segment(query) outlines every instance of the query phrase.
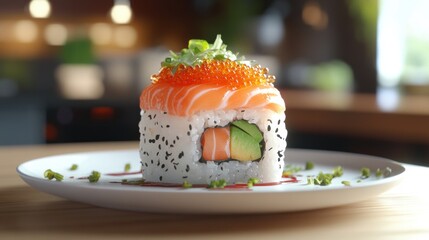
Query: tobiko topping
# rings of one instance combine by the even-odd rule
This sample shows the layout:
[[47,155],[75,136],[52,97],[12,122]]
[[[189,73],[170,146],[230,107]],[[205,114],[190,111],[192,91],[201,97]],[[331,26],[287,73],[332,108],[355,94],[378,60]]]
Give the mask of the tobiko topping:
[[167,58],[161,63],[162,68],[158,74],[152,75],[152,83],[167,83],[173,86],[184,86],[198,84],[209,84],[221,86],[227,86],[231,89],[236,89],[251,86],[268,85],[275,82],[275,76],[268,74],[268,68],[264,68],[259,65],[252,65],[253,61],[245,60],[244,57],[238,58],[237,55],[226,49],[226,45],[222,43],[220,35],[218,35],[214,43],[209,45],[205,40],[189,40],[188,49],[184,49],[179,53],[170,52],[172,56]]

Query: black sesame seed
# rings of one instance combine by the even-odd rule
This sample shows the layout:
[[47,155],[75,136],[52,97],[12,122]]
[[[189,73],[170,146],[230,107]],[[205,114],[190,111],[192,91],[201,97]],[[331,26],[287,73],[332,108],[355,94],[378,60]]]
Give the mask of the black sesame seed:
[[163,149],[161,148],[161,144],[159,144],[158,147],[159,150]]
[[163,141],[165,141],[165,137],[163,135],[162,140]]
[[267,119],[268,122],[272,123],[272,120],[271,119]]
[[148,115],[148,117],[151,121],[152,119],[152,115]]
[[155,118],[156,118],[156,114],[152,117]]
[[173,148],[175,146],[172,144],[171,143],[169,147]]
[[281,150],[277,152],[277,154],[280,158],[283,157],[283,154]]
[[180,139],[179,136],[176,136],[176,139],[179,140]]
[[184,152],[182,152],[184,151],[180,152],[178,156],[180,160],[184,155]]
[[169,143],[167,139],[165,142],[165,143],[168,147],[169,144],[167,143]]
[[192,126],[193,125],[189,124],[189,130],[192,130]]
[[185,179],[189,177],[187,176],[183,176],[184,177],[181,177]]
[[281,122],[281,121],[279,118],[278,123],[279,126]]
[[149,139],[149,143],[155,143],[155,139]]
[[173,163],[175,159],[173,157],[170,162]]
[[156,140],[159,140],[160,136],[158,133],[155,137]]
[[162,163],[161,168],[164,168],[165,166],[165,164],[163,164]]
[[267,127],[267,131],[270,131],[271,129],[271,125],[268,125]]
[[169,128],[171,126],[167,124],[166,127],[167,128]]
[[162,181],[162,176],[161,177],[160,175],[159,180]]
[[186,165],[186,167],[185,171],[188,172],[189,172],[190,168],[189,165]]
[[275,133],[278,133],[278,130],[280,129],[276,128]]
[[155,163],[153,162],[155,161],[151,160],[151,164]]
[[187,135],[190,136],[190,132],[188,131],[187,130]]
[[274,148],[272,147],[271,147],[267,150],[270,151]]
[[277,134],[277,136],[278,138],[283,140],[282,136],[279,134]]

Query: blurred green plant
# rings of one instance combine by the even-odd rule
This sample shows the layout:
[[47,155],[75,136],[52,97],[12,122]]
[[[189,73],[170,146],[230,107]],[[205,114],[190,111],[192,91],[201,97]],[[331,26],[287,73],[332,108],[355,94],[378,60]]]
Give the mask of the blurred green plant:
[[94,56],[92,43],[89,38],[85,37],[77,37],[67,41],[61,49],[60,54],[60,58],[62,63],[69,64],[91,64],[95,63],[95,56]]

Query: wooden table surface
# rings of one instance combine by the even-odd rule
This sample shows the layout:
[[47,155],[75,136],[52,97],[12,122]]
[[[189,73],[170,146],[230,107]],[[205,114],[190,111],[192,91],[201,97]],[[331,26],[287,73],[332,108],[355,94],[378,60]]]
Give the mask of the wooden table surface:
[[240,215],[183,215],[143,213],[106,209],[66,200],[37,191],[31,188],[22,181],[16,172],[16,168],[19,164],[31,159],[51,155],[75,152],[137,148],[138,142],[122,142],[120,143],[91,143],[11,147],[0,147],[0,239],[79,239],[217,239],[375,239],[429,239],[429,197],[428,184],[429,168],[410,165],[406,165],[406,176],[399,184],[390,190],[366,201],[350,205],[320,210],[288,213]]

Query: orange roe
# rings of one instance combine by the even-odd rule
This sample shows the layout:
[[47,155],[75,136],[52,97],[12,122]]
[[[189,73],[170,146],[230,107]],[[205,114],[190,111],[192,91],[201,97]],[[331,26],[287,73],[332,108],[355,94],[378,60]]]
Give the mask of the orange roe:
[[194,67],[188,66],[180,65],[175,73],[173,75],[171,66],[162,68],[158,74],[152,75],[152,83],[168,83],[173,86],[184,86],[200,84],[211,84],[219,86],[227,86],[231,89],[237,89],[250,86],[256,86],[269,85],[275,81],[275,77],[268,74],[268,68],[263,68],[259,65],[251,66],[230,60],[205,60],[200,65],[192,66]]

